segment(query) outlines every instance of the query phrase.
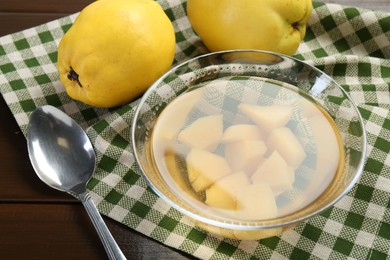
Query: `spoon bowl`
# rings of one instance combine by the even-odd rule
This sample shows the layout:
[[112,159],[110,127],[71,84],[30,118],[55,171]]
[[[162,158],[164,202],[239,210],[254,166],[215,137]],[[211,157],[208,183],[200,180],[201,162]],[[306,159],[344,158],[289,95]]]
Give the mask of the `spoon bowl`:
[[29,158],[36,173],[41,180],[52,188],[71,194],[80,200],[86,209],[96,229],[110,259],[126,259],[109,231],[87,191],[86,186],[92,175],[95,169],[96,159],[92,145],[88,137],[82,128],[70,117],[60,110],[52,106],[46,105],[35,110],[31,115],[27,135],[27,142]]
[[61,191],[67,192],[77,197],[77,194],[85,191],[85,185],[90,179],[95,169],[96,159],[92,145],[85,133],[82,129],[76,122],[61,111],[51,106],[45,106],[38,109],[32,113],[28,130],[28,149],[31,162],[35,171],[40,179],[48,185]]

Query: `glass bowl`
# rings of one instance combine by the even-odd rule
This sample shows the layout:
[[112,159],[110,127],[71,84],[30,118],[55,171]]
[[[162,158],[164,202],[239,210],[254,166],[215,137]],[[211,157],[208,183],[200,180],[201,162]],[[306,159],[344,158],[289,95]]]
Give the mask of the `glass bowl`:
[[[292,57],[269,52],[250,50],[236,50],[205,54],[187,61],[173,68],[165,74],[148,89],[138,104],[131,127],[131,139],[135,158],[143,175],[155,193],[206,231],[229,238],[245,240],[260,239],[277,235],[301,222],[326,210],[347,194],[358,180],[362,172],[366,153],[366,135],[363,121],[356,106],[347,93],[330,77],[314,67]],[[264,126],[262,133],[266,149],[261,158],[252,161],[251,174],[244,171],[249,179],[248,185],[258,186],[253,172],[262,172],[261,168],[276,150],[281,149],[294,158],[292,163],[282,155],[285,160],[281,163],[276,159],[268,163],[269,176],[278,186],[284,177],[277,177],[280,171],[273,166],[287,165],[294,173],[293,186],[283,190],[270,185],[274,200],[269,208],[266,201],[270,189],[262,190],[238,187],[242,182],[230,181],[234,193],[213,192],[218,195],[211,196],[211,186],[223,177],[210,177],[216,172],[220,172],[223,167],[207,157],[211,152],[223,158],[228,148],[234,155],[224,159],[232,173],[243,172],[231,164],[251,156],[257,148],[248,149],[226,143],[244,140],[250,146],[255,143],[248,132],[236,132],[233,139],[221,143],[220,128],[224,131],[233,124]],[[308,149],[300,159],[297,146],[290,145],[283,135],[277,135],[270,141],[273,130],[281,128],[279,124],[286,107],[290,107],[288,126],[295,129],[300,146]],[[214,123],[219,120],[203,121],[203,127],[193,130],[193,136],[202,132],[202,136],[191,144],[181,132],[200,118],[216,115],[223,124]],[[258,113],[253,117],[253,110],[244,110],[245,105],[269,107],[264,118],[257,121]],[[202,172],[197,167],[197,178],[205,178],[205,173],[210,171],[209,183],[195,184],[193,167],[199,164],[208,169]],[[326,118],[332,130],[318,134],[317,130],[324,127],[319,123],[307,124],[314,118]],[[205,148],[207,156],[194,156],[190,165],[189,152]],[[226,197],[234,204],[231,208],[217,204]],[[213,148],[197,147],[205,140],[212,140]],[[335,142],[336,151],[330,151],[326,143]],[[330,161],[321,158],[337,156],[332,167]],[[219,143],[215,144],[210,135],[219,135]],[[250,118],[243,118],[243,113]],[[273,146],[273,141],[280,144]],[[296,158],[300,163],[295,165]]]

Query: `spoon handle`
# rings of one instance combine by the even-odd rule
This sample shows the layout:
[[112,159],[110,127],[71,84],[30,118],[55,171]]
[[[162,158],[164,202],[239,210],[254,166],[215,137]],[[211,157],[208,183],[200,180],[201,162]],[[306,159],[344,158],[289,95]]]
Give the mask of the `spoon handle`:
[[89,193],[86,191],[78,195],[80,200],[84,206],[102,242],[108,256],[112,260],[126,259],[121,250],[112,236],[96,207],[91,198]]

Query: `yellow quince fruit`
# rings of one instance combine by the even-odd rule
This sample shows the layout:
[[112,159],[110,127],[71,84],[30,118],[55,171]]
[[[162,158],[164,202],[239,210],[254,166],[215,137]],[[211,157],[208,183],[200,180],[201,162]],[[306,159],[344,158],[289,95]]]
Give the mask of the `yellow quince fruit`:
[[58,68],[60,79],[64,86],[68,95],[74,99],[93,106],[102,107],[110,107],[117,106],[130,101],[141,95],[146,89],[172,65],[175,53],[175,33],[171,22],[159,4],[152,0],[99,0],[89,5],[81,11],[74,23],[61,39],[58,49]]
[[188,0],[187,5],[187,12],[189,20],[193,28],[203,41],[207,48],[211,51],[218,51],[236,49],[256,49],[276,52],[288,55],[294,54],[298,47],[306,32],[306,25],[311,15],[312,9],[312,0],[248,0],[244,1],[230,0]]

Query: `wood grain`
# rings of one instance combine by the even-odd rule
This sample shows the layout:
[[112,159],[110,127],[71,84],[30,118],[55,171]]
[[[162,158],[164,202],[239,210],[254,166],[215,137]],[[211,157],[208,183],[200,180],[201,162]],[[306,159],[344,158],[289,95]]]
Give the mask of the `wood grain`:
[[1,164],[0,179],[0,202],[13,202],[24,201],[28,202],[41,201],[75,201],[75,199],[68,195],[50,188],[39,180],[32,168],[27,153],[27,145],[26,140],[23,134],[20,130],[8,107],[1,97],[0,108],[0,122],[2,122],[0,126],[0,160]]
[[[106,254],[96,233],[83,208],[80,204],[0,204],[0,259],[107,259]],[[183,254],[170,249],[165,246],[142,235],[110,219],[104,218],[118,244],[129,259],[144,259],[145,257],[151,259],[183,259],[187,258]]]
[[0,36],[15,32],[42,24],[68,15],[74,13],[78,12],[89,4],[94,0],[36,0],[32,1],[28,0],[0,0],[0,26]]
[[[105,253],[94,229],[82,205],[75,199],[69,195],[50,188],[41,182],[35,174],[29,162],[26,145],[26,141],[4,100],[0,97],[0,148],[0,161],[1,165],[0,176],[0,259],[105,259]],[[107,217],[103,218],[126,256],[130,259],[188,259],[192,257],[167,247]],[[73,241],[77,241],[80,245],[75,245]]]
[[[0,229],[0,259],[106,259],[106,255],[95,231],[82,205],[71,196],[52,189],[45,185],[36,177],[28,159],[26,141],[7,106],[2,98],[0,98]],[[32,27],[79,11],[94,0],[0,0],[0,36],[8,34]],[[129,259],[193,259],[194,257],[170,248],[139,233],[107,217],[103,217],[119,245]],[[324,0],[330,3],[337,3],[350,6],[357,6],[390,12],[390,0],[363,1],[355,0]]]
[[37,0],[33,1],[29,0],[0,0],[0,11],[10,13],[16,12],[25,13],[60,13],[58,14],[67,13],[72,13],[80,11],[82,8],[95,1],[91,0]]
[[0,255],[2,259],[24,259],[28,256],[29,259],[43,259],[43,255],[46,259],[81,259],[86,258],[105,259],[104,249],[101,246],[99,238],[93,231],[93,227],[87,220],[81,205],[33,204],[0,204]]

